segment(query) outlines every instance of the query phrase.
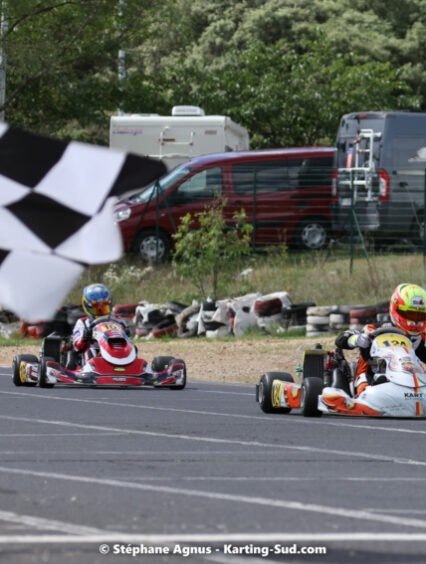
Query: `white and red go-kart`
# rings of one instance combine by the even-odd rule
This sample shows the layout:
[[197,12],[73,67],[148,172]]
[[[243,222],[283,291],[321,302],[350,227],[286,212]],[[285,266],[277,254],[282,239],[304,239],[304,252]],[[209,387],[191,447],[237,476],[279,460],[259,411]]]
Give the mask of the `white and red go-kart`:
[[356,363],[347,363],[340,348],[328,353],[319,346],[314,350],[306,351],[303,363],[302,380],[294,383],[293,377],[288,373],[272,372],[264,373],[256,387],[256,398],[264,412],[288,413],[294,408],[300,408],[303,416],[314,417],[324,414],[383,417],[426,417],[426,375],[423,365],[416,355],[410,340],[401,329],[391,327],[382,327],[373,332],[373,340],[370,352],[370,363],[374,374],[373,383],[358,396],[354,396],[353,383],[353,376]]
[[52,387],[56,384],[123,387],[134,386],[150,386],[182,390],[186,384],[186,366],[184,361],[170,356],[156,356],[150,366],[146,361],[137,357],[136,347],[126,333],[124,323],[115,317],[106,316],[93,320],[92,325],[92,339],[91,350],[94,356],[71,369],[66,367],[66,350],[70,348],[64,345],[64,338],[54,333],[45,338],[42,344],[39,359],[34,355],[22,354],[14,357],[12,367],[12,379],[16,386],[24,385],[29,386]]

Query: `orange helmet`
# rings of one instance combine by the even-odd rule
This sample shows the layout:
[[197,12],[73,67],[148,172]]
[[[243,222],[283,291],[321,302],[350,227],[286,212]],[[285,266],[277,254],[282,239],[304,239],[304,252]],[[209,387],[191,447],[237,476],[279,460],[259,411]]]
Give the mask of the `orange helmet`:
[[391,319],[395,326],[403,330],[409,335],[418,335],[426,330],[426,293],[424,289],[417,285],[413,284],[400,284],[393,292],[390,302],[389,311]]

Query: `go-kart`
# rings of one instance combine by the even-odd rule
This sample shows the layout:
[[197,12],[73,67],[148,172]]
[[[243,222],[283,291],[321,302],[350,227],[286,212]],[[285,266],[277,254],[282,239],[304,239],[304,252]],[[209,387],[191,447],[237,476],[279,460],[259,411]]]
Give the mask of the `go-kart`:
[[127,334],[125,322],[110,316],[104,316],[91,321],[92,337],[89,354],[84,357],[80,355],[76,363],[72,353],[72,345],[69,339],[64,339],[61,335],[53,333],[44,339],[41,347],[39,360],[35,355],[21,354],[14,357],[12,365],[12,378],[15,385],[38,386],[49,388],[59,383],[72,385],[121,387],[138,386],[150,386],[182,390],[186,384],[186,368],[184,360],[168,356],[159,356],[154,358],[150,366],[146,361],[137,357],[137,349]]
[[265,413],[288,413],[295,408],[300,408],[303,415],[310,417],[320,416],[324,413],[339,415],[399,417],[426,417],[426,374],[422,364],[416,355],[410,340],[401,329],[391,327],[382,327],[372,332],[371,358],[369,362],[373,375],[370,385],[358,396],[354,395],[353,378],[357,362],[347,362],[341,348],[329,352],[322,349],[320,345],[313,349],[305,351],[297,383],[290,374],[283,372],[268,372],[263,374],[256,386],[256,399]]

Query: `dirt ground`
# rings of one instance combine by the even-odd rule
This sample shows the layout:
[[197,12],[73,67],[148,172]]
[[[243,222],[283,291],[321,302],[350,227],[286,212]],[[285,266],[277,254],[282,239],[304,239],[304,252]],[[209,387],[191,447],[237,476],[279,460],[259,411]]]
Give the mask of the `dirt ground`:
[[[288,372],[294,375],[297,363],[297,349],[302,350],[319,341],[325,349],[332,349],[334,345],[334,337],[311,339],[274,339],[266,337],[255,341],[247,340],[223,341],[200,339],[179,339],[167,341],[139,341],[137,344],[140,357],[150,362],[156,355],[170,355],[185,360],[189,378],[205,379],[218,381],[255,383],[265,371],[275,370]],[[26,347],[0,347],[0,365],[11,365],[14,355],[22,353],[39,355],[39,346],[28,346]]]

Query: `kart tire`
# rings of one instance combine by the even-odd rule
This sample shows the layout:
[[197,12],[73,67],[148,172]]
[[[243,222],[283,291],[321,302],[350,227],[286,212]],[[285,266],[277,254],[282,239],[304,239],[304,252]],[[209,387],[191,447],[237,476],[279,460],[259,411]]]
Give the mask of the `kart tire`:
[[276,413],[287,414],[291,412],[291,408],[286,407],[274,408],[272,405],[272,384],[274,380],[279,380],[285,382],[294,382],[293,377],[289,373],[281,372],[268,372],[263,374],[259,383],[259,403],[263,412],[268,413]]
[[34,386],[37,384],[32,382],[30,383],[22,383],[20,377],[20,366],[22,361],[33,363],[38,363],[38,358],[34,355],[26,354],[22,354],[14,357],[12,364],[12,380],[15,386]]
[[182,390],[186,385],[186,367],[185,362],[181,359],[177,359],[172,356],[158,356],[153,359],[151,364],[151,368],[156,372],[161,372],[168,369],[169,365],[174,362],[178,362],[184,364],[184,380],[183,384],[179,385],[163,386],[175,390]]
[[170,386],[170,389],[173,390],[182,390],[185,388],[187,380],[187,376],[186,365],[184,361],[185,360],[173,358],[175,359],[172,360],[176,363],[180,363],[184,365],[184,376],[183,383],[178,385],[174,385]]
[[313,377],[307,377],[302,380],[301,399],[300,403],[302,415],[306,417],[317,417],[322,416],[322,412],[318,410],[318,397],[322,392],[323,386],[323,382],[321,378]]
[[151,364],[152,369],[156,372],[161,372],[167,369],[172,361],[174,360],[174,356],[158,356],[153,359],[153,360]]
[[46,382],[46,362],[55,362],[55,359],[52,357],[42,357],[39,364],[38,371],[38,383],[41,388],[53,388],[54,384]]

